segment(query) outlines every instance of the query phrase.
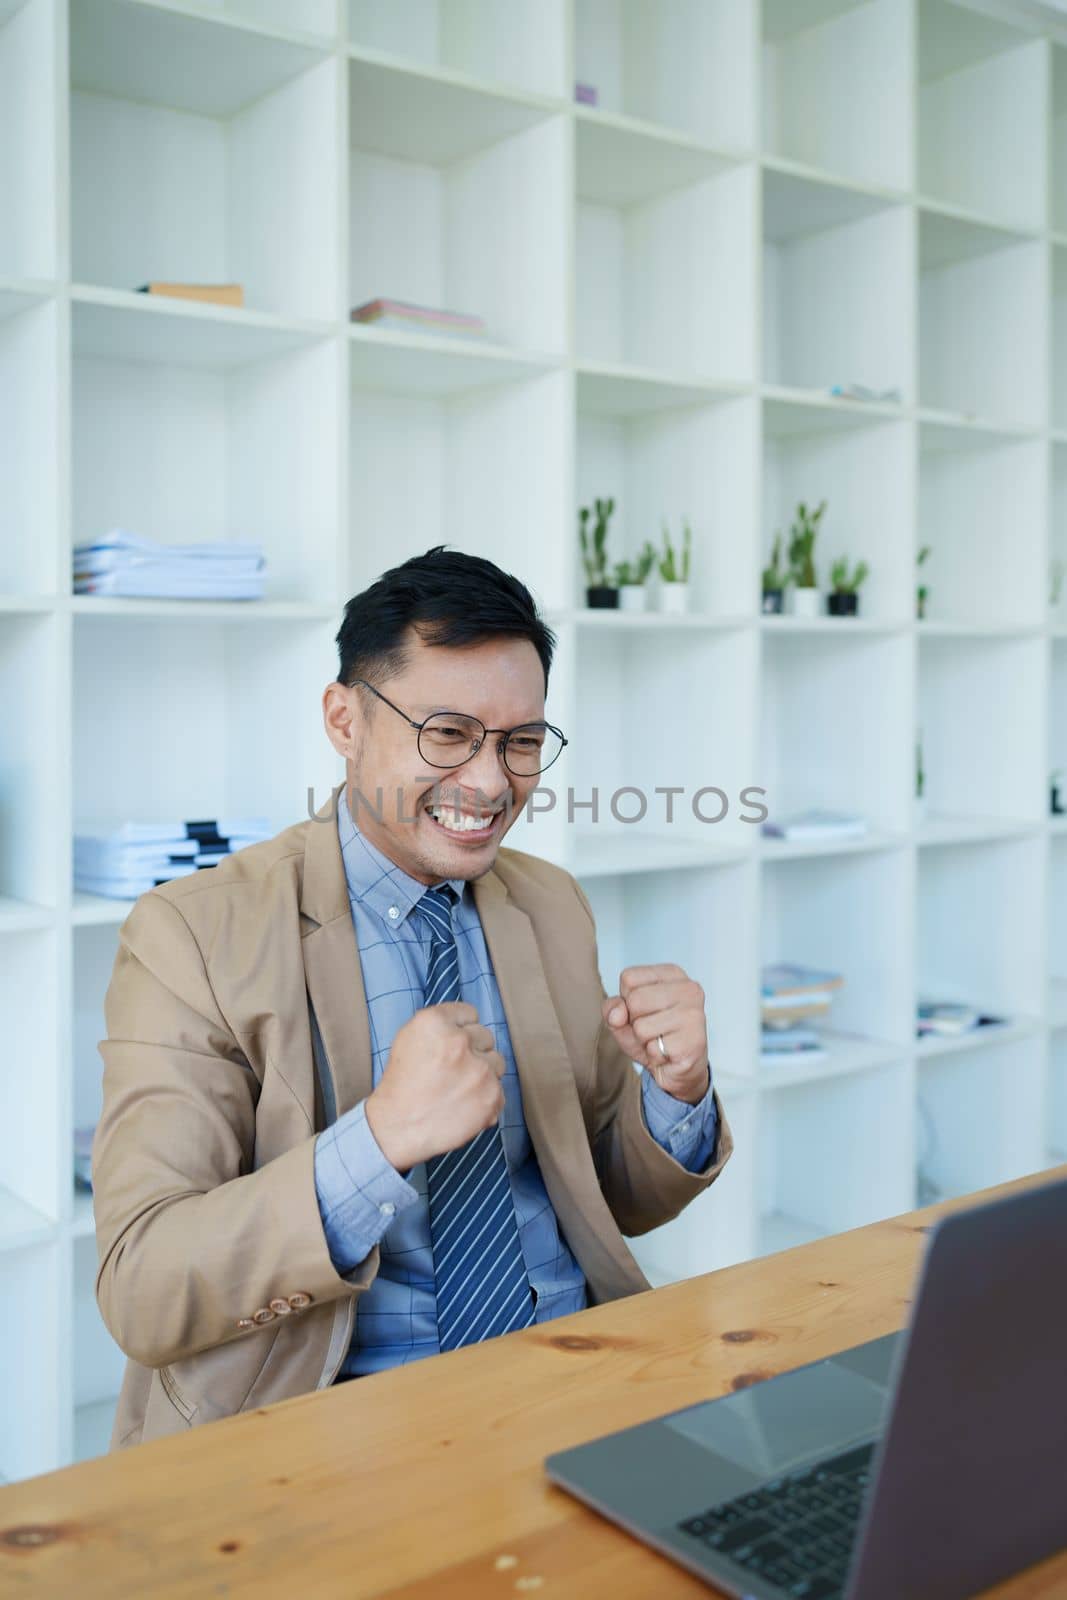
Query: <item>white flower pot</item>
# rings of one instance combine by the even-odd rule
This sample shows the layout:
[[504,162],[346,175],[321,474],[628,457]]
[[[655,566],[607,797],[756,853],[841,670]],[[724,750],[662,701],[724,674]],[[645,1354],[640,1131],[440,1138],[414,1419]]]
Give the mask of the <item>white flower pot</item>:
[[644,584],[625,584],[620,586],[619,593],[619,609],[628,612],[644,612],[647,608],[647,592]]
[[661,613],[682,614],[688,612],[690,587],[689,582],[665,582],[661,580],[658,589],[658,608]]
[[822,615],[822,591],[817,588],[805,588],[793,586],[790,590],[790,608],[791,614],[798,617],[812,618]]

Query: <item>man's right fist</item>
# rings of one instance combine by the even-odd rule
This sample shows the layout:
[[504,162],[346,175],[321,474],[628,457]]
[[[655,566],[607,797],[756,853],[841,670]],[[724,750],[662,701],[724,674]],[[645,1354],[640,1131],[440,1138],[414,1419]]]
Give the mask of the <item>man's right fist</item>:
[[506,1065],[495,1047],[492,1031],[479,1023],[476,1009],[466,1002],[451,1001],[420,1009],[397,1032],[380,1082],[365,1102],[365,1116],[380,1150],[401,1175],[423,1160],[462,1146],[497,1122],[505,1102],[500,1082]]

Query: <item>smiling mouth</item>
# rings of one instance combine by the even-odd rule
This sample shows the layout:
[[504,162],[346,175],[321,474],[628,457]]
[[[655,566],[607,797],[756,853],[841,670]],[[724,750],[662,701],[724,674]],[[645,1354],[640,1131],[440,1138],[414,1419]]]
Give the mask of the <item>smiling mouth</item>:
[[429,804],[422,809],[436,826],[440,828],[452,838],[481,842],[491,837],[502,814],[502,809],[490,814],[466,812],[451,805],[437,805]]

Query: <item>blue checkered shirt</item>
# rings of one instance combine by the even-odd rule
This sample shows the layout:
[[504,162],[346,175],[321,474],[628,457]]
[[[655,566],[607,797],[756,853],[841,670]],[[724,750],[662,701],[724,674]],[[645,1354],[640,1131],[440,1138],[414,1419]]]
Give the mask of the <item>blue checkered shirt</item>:
[[[339,1274],[347,1275],[379,1244],[381,1264],[373,1282],[361,1297],[352,1342],[337,1374],[338,1380],[372,1373],[438,1353],[435,1292],[425,1162],[401,1175],[385,1157],[372,1134],[361,1100],[316,1137],[313,1175],[329,1253]],[[538,1323],[585,1308],[586,1280],[560,1232],[526,1128],[520,1086],[506,1019],[470,886],[462,880],[450,880],[459,897],[452,914],[458,953],[461,998],[476,1007],[481,1022],[491,1029],[507,1070],[501,1081],[505,1102],[500,1121],[524,1259],[535,1296]],[[396,1033],[423,1003],[430,934],[423,918],[411,915],[426,887],[394,864],[354,826],[342,788],[338,798],[338,828],[368,1008],[374,1086],[380,1081]],[[711,1084],[703,1100],[693,1107],[667,1094],[646,1070],[642,1075],[644,1117],[650,1133],[663,1148],[691,1172],[704,1169],[714,1148],[716,1123]]]

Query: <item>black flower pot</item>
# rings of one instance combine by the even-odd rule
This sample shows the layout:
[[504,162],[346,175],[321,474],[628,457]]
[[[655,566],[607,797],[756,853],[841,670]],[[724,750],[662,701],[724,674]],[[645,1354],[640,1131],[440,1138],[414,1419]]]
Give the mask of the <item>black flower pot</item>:
[[762,594],[762,614],[781,614],[784,610],[784,589],[763,589]]
[[1050,786],[1050,804],[1051,814],[1059,816],[1065,814],[1059,787],[1056,783]]
[[586,589],[586,602],[588,607],[594,609],[617,609],[619,593],[618,588],[606,586],[595,586]]
[[858,614],[858,592],[830,592],[827,597],[827,606],[828,614],[838,616],[850,616]]

